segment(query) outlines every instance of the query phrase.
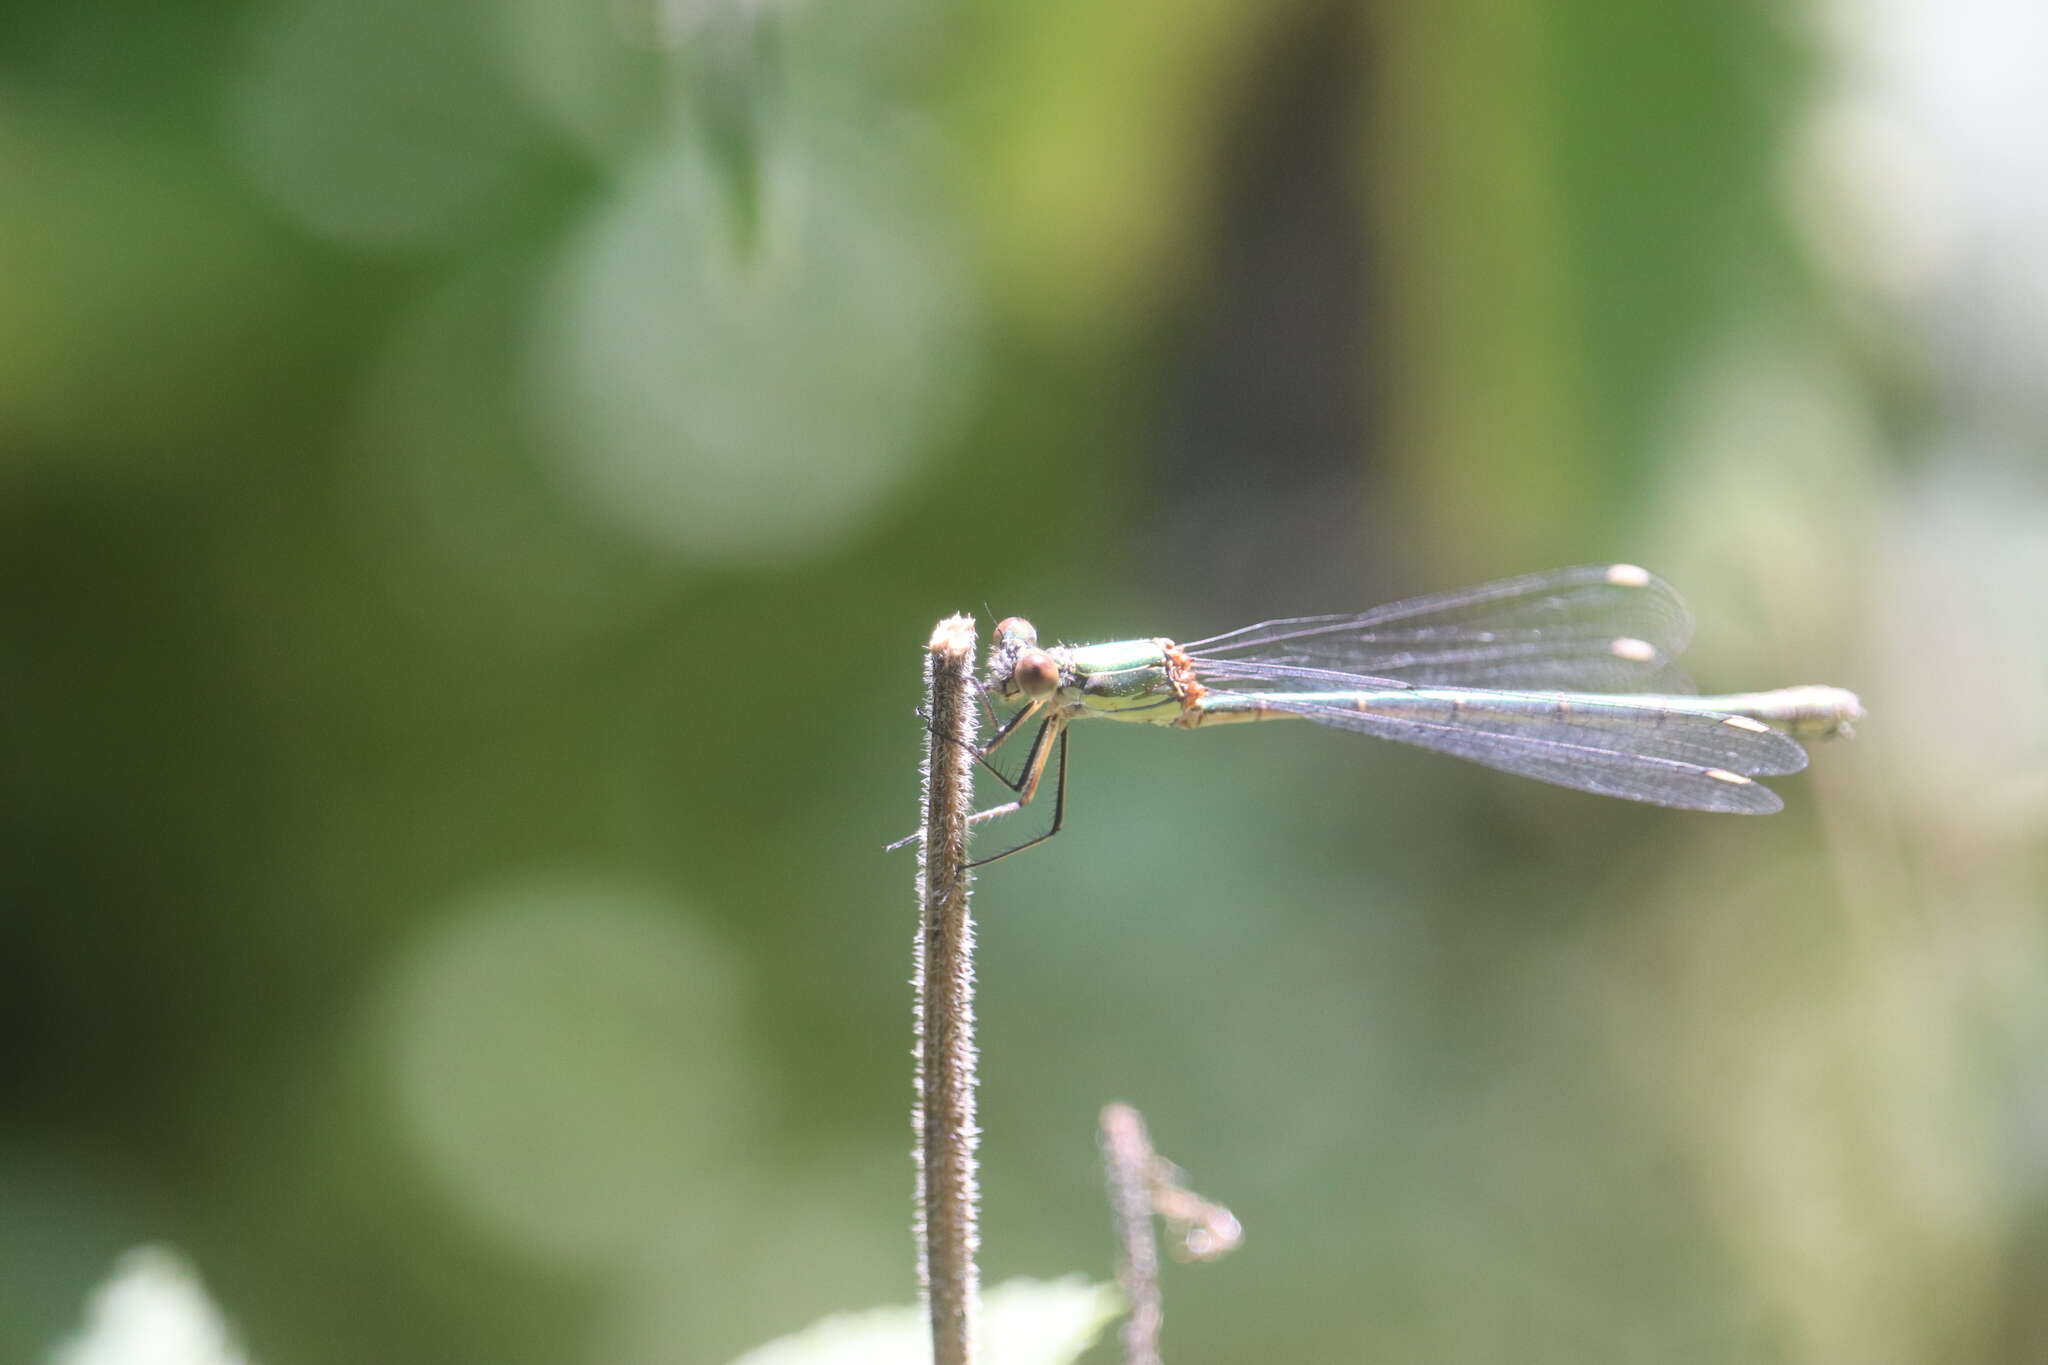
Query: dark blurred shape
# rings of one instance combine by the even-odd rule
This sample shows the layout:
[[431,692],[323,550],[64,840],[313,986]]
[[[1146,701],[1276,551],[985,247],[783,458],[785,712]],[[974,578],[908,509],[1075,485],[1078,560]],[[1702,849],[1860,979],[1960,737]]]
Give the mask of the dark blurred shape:
[[1373,102],[1367,9],[1343,0],[1318,0],[1287,15],[1221,120],[1222,132],[1203,253],[1186,277],[1189,292],[1169,314],[1154,481],[1165,514],[1154,523],[1160,560],[1194,597],[1214,605],[1219,620],[1298,610],[1338,609],[1356,590],[1376,542],[1364,532],[1387,417],[1379,404],[1384,337],[1363,145]]

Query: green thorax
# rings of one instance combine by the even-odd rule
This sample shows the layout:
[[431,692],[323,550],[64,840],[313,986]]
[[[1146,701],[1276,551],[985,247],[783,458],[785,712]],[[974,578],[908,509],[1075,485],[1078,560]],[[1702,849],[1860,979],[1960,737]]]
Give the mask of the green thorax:
[[1063,695],[1086,708],[1084,714],[1129,721],[1171,724],[1180,713],[1180,706],[1168,675],[1166,658],[1159,641],[1137,640],[1065,648],[1056,652],[1063,672],[1073,680]]

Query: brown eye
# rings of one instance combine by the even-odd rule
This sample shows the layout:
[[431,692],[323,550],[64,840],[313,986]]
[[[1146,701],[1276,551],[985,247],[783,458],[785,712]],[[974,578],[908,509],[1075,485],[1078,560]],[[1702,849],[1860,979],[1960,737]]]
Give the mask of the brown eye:
[[1038,700],[1051,696],[1059,687],[1059,669],[1052,657],[1044,651],[1028,650],[1019,655],[1013,667],[1012,678],[1015,684],[1027,697]]
[[995,628],[997,640],[1002,643],[1011,644],[1029,648],[1036,645],[1036,636],[1035,627],[1025,618],[1010,617],[1000,621]]

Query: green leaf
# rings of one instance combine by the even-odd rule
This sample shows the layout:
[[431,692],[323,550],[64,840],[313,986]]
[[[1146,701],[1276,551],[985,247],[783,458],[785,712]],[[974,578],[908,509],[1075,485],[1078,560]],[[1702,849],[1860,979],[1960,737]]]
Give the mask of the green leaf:
[[[983,1295],[978,1354],[984,1365],[1067,1365],[1091,1345],[1103,1327],[1123,1311],[1122,1300],[1113,1287],[1073,1276],[1054,1281],[1011,1280]],[[833,1315],[804,1330],[749,1351],[732,1365],[903,1365],[931,1360],[929,1330],[923,1308],[909,1305]]]

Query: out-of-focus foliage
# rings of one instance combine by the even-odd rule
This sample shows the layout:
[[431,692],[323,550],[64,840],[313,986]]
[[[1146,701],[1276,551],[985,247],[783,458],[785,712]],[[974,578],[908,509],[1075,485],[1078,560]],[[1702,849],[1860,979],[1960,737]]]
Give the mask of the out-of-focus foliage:
[[146,1245],[122,1256],[106,1283],[93,1290],[86,1324],[49,1355],[50,1365],[249,1365],[216,1305],[211,1302],[197,1276],[173,1251]]
[[2005,1362],[2048,1356],[2048,209],[2038,8],[2015,0],[1695,6],[1350,5],[1323,0],[824,6],[801,0],[254,0],[238,8],[29,1],[0,20],[0,452],[8,941],[0,987],[0,1357],[56,1351],[126,1247],[175,1244],[265,1365],[723,1362],[831,1314],[909,1301],[909,855],[878,852],[915,819],[918,647],[945,612],[1027,613],[1049,638],[1194,635],[1564,563],[1639,560],[1685,587],[1701,622],[1692,671],[1716,690],[1812,681],[1858,688],[1872,715],[1758,822],[1613,804],[1302,727],[1076,734],[1068,832],[980,877],[987,1278],[1110,1273],[1092,1116],[1120,1097],[1248,1230],[1231,1261],[1168,1271],[1166,1352],[1173,1361]]
[[[1104,1325],[1122,1312],[1122,1300],[1113,1287],[1069,1276],[1054,1282],[1012,1281],[988,1291],[981,1299],[977,1356],[993,1365],[1069,1365],[1093,1342]],[[749,1352],[733,1365],[887,1365],[931,1356],[928,1315],[920,1306],[909,1306],[835,1315],[812,1327]]]

